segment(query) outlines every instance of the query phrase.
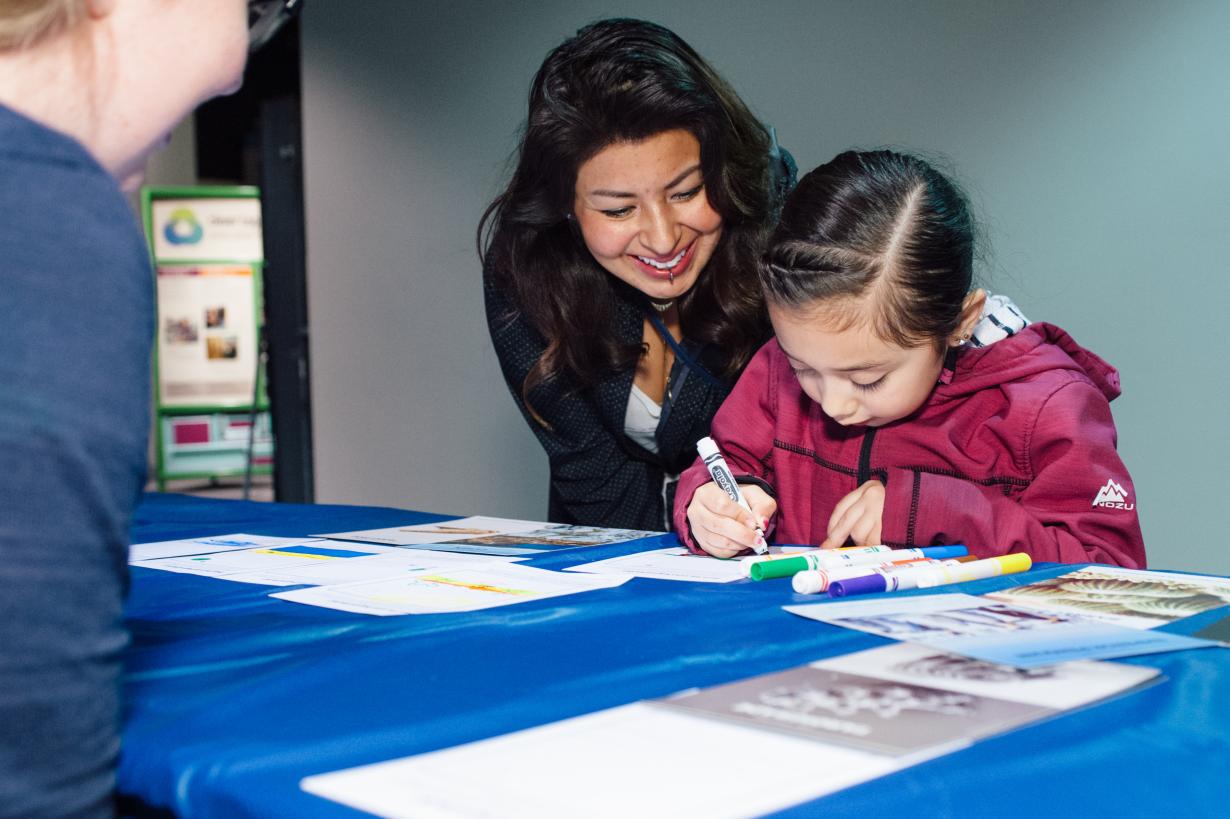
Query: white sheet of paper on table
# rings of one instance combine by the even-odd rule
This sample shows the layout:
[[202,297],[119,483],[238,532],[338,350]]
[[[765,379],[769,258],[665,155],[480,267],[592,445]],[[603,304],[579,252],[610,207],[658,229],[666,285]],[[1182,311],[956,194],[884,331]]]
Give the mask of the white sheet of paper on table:
[[[489,556],[422,550],[411,551],[397,548],[316,539],[271,545],[260,549],[250,549],[134,562],[134,566],[210,577],[235,582],[277,586],[338,584],[397,577],[412,572],[419,572],[438,567],[517,562],[526,558]],[[351,553],[348,557],[301,554],[279,551],[278,546],[312,546],[315,550]]]
[[134,544],[129,549],[129,563],[146,560],[223,552],[254,548],[266,548],[280,545],[304,543],[316,538],[283,537],[237,533],[200,538],[164,541]]
[[607,559],[570,567],[565,571],[600,574],[622,574],[647,578],[698,582],[725,583],[743,579],[738,560],[721,560],[707,556],[696,555],[681,547],[671,547]]
[[325,586],[275,593],[272,597],[305,604],[364,614],[381,615],[424,614],[472,611],[618,586],[629,580],[630,576],[568,574],[512,564],[489,562],[483,564],[442,567],[396,578]]

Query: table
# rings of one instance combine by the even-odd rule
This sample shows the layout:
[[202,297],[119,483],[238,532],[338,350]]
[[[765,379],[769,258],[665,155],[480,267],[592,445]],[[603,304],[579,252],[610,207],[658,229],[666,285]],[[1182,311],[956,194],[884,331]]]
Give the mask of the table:
[[[793,594],[786,582],[707,584],[635,579],[617,588],[472,613],[379,618],[311,607],[267,597],[275,588],[134,568],[126,616],[132,635],[125,681],[126,710],[119,787],[125,813],[136,816],[228,817],[353,817],[367,815],[299,791],[303,776],[444,748],[695,686],[706,687],[883,644],[882,639],[788,615],[779,606],[817,599]],[[1204,649],[1127,660],[1160,668],[1168,681],[1151,688],[1004,736],[774,815],[784,817],[1005,817],[1145,815],[1206,816],[1222,813],[1230,755],[1230,650]],[[242,532],[293,536],[421,523],[455,516],[383,508],[253,503],[150,494],[137,509],[132,540],[142,542]],[[552,569],[674,543],[672,535],[536,557],[527,564]],[[1072,567],[1045,563],[1024,575],[961,584],[951,590],[978,593],[1069,572]],[[1211,611],[1165,628],[1191,634],[1218,617]]]

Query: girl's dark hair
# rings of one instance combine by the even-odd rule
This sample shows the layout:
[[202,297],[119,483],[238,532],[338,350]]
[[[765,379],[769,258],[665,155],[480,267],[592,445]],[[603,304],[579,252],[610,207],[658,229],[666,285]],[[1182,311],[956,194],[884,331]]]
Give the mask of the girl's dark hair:
[[932,341],[942,348],[959,326],[964,300],[972,284],[974,229],[967,200],[956,185],[920,158],[885,150],[869,152],[847,151],[804,176],[787,200],[758,270],[767,300],[791,309],[836,308],[851,323],[866,319],[879,337],[905,348]]
[[763,299],[752,271],[763,243],[772,208],[769,134],[724,80],[684,41],[664,27],[644,21],[612,18],[586,26],[551,52],[535,76],[529,93],[529,110],[511,182],[486,210],[478,227],[478,243],[488,274],[548,344],[522,386],[523,398],[540,383],[566,373],[582,388],[634,365],[643,350],[640,344],[623,344],[613,336],[613,301],[617,289],[632,290],[593,260],[572,220],[577,168],[610,144],[642,140],[673,129],[687,130],[699,141],[702,176],[708,201],[723,219],[722,238],[696,285],[677,304],[689,338],[718,345],[728,356],[730,374],[740,369],[768,334]]

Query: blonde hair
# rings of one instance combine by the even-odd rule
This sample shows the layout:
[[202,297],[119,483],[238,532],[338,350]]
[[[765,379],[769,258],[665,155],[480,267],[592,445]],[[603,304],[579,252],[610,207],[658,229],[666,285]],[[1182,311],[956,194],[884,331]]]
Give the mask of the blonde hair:
[[47,37],[72,28],[85,16],[86,0],[0,0],[0,51],[29,47]]

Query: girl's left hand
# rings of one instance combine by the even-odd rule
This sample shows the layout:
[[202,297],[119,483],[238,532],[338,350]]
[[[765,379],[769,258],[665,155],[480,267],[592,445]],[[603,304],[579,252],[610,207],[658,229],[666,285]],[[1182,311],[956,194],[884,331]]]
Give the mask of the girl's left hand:
[[838,502],[828,524],[828,535],[820,548],[836,548],[844,546],[848,538],[852,539],[856,546],[880,545],[882,518],[885,499],[885,489],[883,484],[876,480],[870,480]]

